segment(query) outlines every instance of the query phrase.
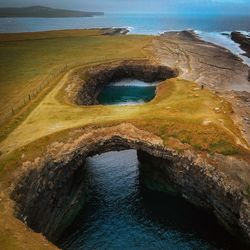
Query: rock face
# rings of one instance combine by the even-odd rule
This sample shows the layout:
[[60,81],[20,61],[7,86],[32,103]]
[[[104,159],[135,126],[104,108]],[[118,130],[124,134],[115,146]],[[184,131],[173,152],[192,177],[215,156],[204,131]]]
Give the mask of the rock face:
[[80,105],[91,105],[98,104],[97,98],[100,92],[108,83],[121,80],[127,78],[136,79],[148,82],[162,81],[177,76],[178,74],[177,70],[174,70],[166,66],[150,64],[148,61],[126,61],[109,64],[100,65],[100,66],[87,70],[87,72],[77,72],[71,77],[69,86],[67,90],[69,98],[73,103]]
[[[52,162],[47,159],[43,164],[42,169],[33,169],[21,180],[13,194],[13,198],[18,202],[18,218],[27,223],[30,228],[37,232],[42,232],[49,240],[53,241],[58,238],[67,226],[71,224],[85,202],[87,185],[84,166],[84,158],[79,158],[67,163],[59,163]],[[27,163],[24,167],[30,167]]]
[[[16,216],[37,232],[41,232],[50,240],[55,242],[63,231],[73,220],[84,202],[84,195],[87,185],[84,176],[84,164],[86,157],[114,150],[133,149],[138,150],[138,157],[142,164],[140,170],[144,173],[150,173],[149,181],[153,182],[158,189],[170,191],[185,198],[192,203],[210,210],[225,226],[230,232],[250,242],[250,208],[249,197],[242,193],[242,187],[227,175],[219,170],[218,165],[227,165],[231,162],[237,163],[237,159],[229,158],[213,158],[213,166],[203,157],[190,151],[179,153],[164,146],[160,138],[145,131],[140,130],[129,124],[122,124],[118,126],[93,130],[67,143],[55,143],[50,146],[44,156],[33,161],[24,163],[22,177],[12,192],[12,197],[16,202]],[[240,165],[244,164],[241,160]],[[145,180],[149,178],[146,175]]]
[[250,37],[246,36],[239,32],[232,32],[231,35],[231,39],[237,43],[240,44],[241,49],[245,51],[246,52],[246,56],[250,57]]
[[[138,150],[138,158],[142,165],[141,171],[144,181],[149,188],[156,189],[163,192],[169,192],[175,195],[181,196],[196,206],[202,207],[213,212],[220,222],[232,233],[236,235],[241,235],[243,230],[239,226],[243,221],[239,223],[240,212],[243,200],[243,198],[236,186],[226,180],[225,176],[210,165],[205,163],[205,162],[198,164],[187,158],[179,156],[163,158],[159,157],[155,157],[147,153]],[[244,221],[244,225],[240,225],[244,227],[246,221]]]

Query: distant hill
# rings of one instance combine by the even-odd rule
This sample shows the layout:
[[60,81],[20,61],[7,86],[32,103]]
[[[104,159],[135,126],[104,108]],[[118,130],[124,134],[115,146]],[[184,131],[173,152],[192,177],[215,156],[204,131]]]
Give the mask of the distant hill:
[[39,6],[30,6],[32,7],[14,8],[0,8],[0,18],[7,17],[45,17],[49,18],[64,17],[91,17],[99,15],[104,15],[104,13],[102,12],[94,12],[78,11],[62,9],[56,9],[47,7]]

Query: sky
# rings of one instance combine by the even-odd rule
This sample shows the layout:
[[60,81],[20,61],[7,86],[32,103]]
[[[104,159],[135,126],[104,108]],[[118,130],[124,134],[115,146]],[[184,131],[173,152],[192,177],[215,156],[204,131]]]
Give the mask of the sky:
[[77,10],[102,11],[107,12],[123,12],[130,13],[128,12],[143,13],[199,13],[219,13],[242,14],[246,14],[250,15],[250,0],[0,0],[0,7],[18,7],[38,5],[46,6],[50,7],[63,8]]

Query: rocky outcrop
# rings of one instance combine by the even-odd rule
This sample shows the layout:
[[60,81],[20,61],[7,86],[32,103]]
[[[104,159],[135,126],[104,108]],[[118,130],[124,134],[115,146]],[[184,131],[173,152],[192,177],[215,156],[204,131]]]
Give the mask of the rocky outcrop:
[[145,131],[140,130],[129,124],[122,124],[118,126],[91,130],[66,143],[54,143],[48,147],[46,154],[31,162],[23,163],[23,173],[22,177],[12,192],[12,197],[16,202],[16,216],[37,232],[41,232],[52,241],[56,241],[62,232],[73,220],[84,201],[84,195],[87,185],[84,176],[84,164],[86,157],[114,150],[133,149],[138,150],[138,157],[142,164],[140,168],[146,183],[154,183],[153,188],[161,190],[170,191],[175,194],[180,195],[192,203],[210,210],[225,226],[230,232],[250,242],[250,210],[249,196],[243,193],[243,187],[229,175],[219,170],[223,166],[228,166],[231,161],[241,165],[245,163],[234,158],[220,157],[213,156],[212,165],[205,156],[189,151],[179,153],[164,146],[160,138]]
[[103,35],[112,35],[110,36],[119,35],[125,35],[130,32],[129,31],[127,28],[102,28],[101,30]]
[[[152,50],[156,57],[160,62],[161,64],[178,68],[180,77],[187,80],[193,81],[217,93],[231,103],[236,116],[249,117],[250,111],[250,106],[241,101],[238,101],[243,91],[250,92],[250,79],[249,66],[243,63],[242,59],[232,53],[227,49],[211,43],[202,40],[192,31],[178,31],[174,32],[167,32],[153,41]],[[243,134],[249,144],[250,142],[250,131],[248,125],[244,120],[238,121],[244,129]],[[239,120],[237,117],[235,120]]]
[[177,32],[175,31],[171,31],[165,32],[160,35],[163,37],[168,37],[174,35],[172,36],[177,36],[179,40],[180,39],[185,40],[191,42],[199,42],[200,40],[197,34],[192,30],[184,30],[182,31]]
[[69,80],[68,86],[66,90],[68,96],[71,102],[80,105],[91,105],[98,104],[97,98],[104,86],[112,82],[121,80],[127,78],[138,79],[147,82],[151,82],[162,81],[177,76],[178,74],[177,70],[174,70],[166,66],[151,64],[147,61],[143,60],[137,60],[135,61],[124,61],[101,65],[91,68],[86,71],[82,70],[78,70],[73,74]]
[[226,228],[231,233],[238,236],[243,236],[249,240],[249,219],[249,215],[246,213],[243,217],[242,214],[246,211],[244,207],[245,203],[249,210],[249,201],[245,200],[245,199],[236,183],[232,182],[223,173],[218,171],[215,167],[205,162],[202,162],[193,156],[187,157],[180,156],[180,155],[172,157],[154,157],[147,153],[138,150],[138,158],[142,166],[140,170],[147,187],[153,189],[164,192],[169,192],[175,195],[181,196],[196,206],[202,207],[212,212]]
[[[85,202],[87,187],[87,183],[84,166],[84,158],[78,158],[69,162],[55,162],[51,161],[46,158],[41,162],[32,163],[39,168],[33,168],[27,173],[16,187],[15,192],[11,195],[18,203],[17,217],[27,224],[31,228],[36,232],[42,232],[49,240],[54,241],[61,235],[67,226],[71,224]],[[22,167],[27,168],[31,167],[30,163],[25,163]]]
[[242,59],[235,55],[225,48],[219,46],[202,40],[192,31],[182,31],[178,32],[165,32],[164,34],[153,41],[152,50],[156,57],[160,62],[161,64],[178,68],[179,72],[179,76],[187,80],[193,81],[210,89],[222,92],[234,90],[239,91],[243,90],[250,91],[250,86],[247,78],[249,69],[247,65],[242,63]]
[[238,32],[235,31],[231,33],[231,39],[237,43],[240,44],[241,49],[245,51],[246,52],[246,56],[250,57],[250,37],[246,36],[239,32]]

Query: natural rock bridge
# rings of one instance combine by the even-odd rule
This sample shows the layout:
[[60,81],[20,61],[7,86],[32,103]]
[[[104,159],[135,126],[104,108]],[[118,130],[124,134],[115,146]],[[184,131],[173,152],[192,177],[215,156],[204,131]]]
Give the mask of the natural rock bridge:
[[[73,220],[84,203],[84,194],[86,187],[84,177],[85,161],[86,157],[114,150],[135,149],[138,151],[138,159],[143,163],[142,166],[148,168],[154,173],[160,173],[160,178],[153,179],[157,183],[166,187],[170,187],[176,194],[180,195],[195,205],[203,207],[213,212],[216,217],[232,232],[236,234],[241,233],[245,239],[249,239],[249,204],[235,184],[213,166],[202,161],[200,156],[191,152],[182,154],[163,146],[162,140],[158,137],[150,133],[136,128],[130,124],[124,123],[117,126],[95,129],[83,134],[75,140],[71,140],[67,143],[55,143],[50,146],[45,154],[31,162],[25,162],[23,166],[24,171],[21,179],[12,192],[12,197],[16,202],[16,216],[26,223],[34,230],[38,232],[42,232],[48,239],[54,242],[58,239],[63,231]],[[221,158],[221,162],[225,160]]]

